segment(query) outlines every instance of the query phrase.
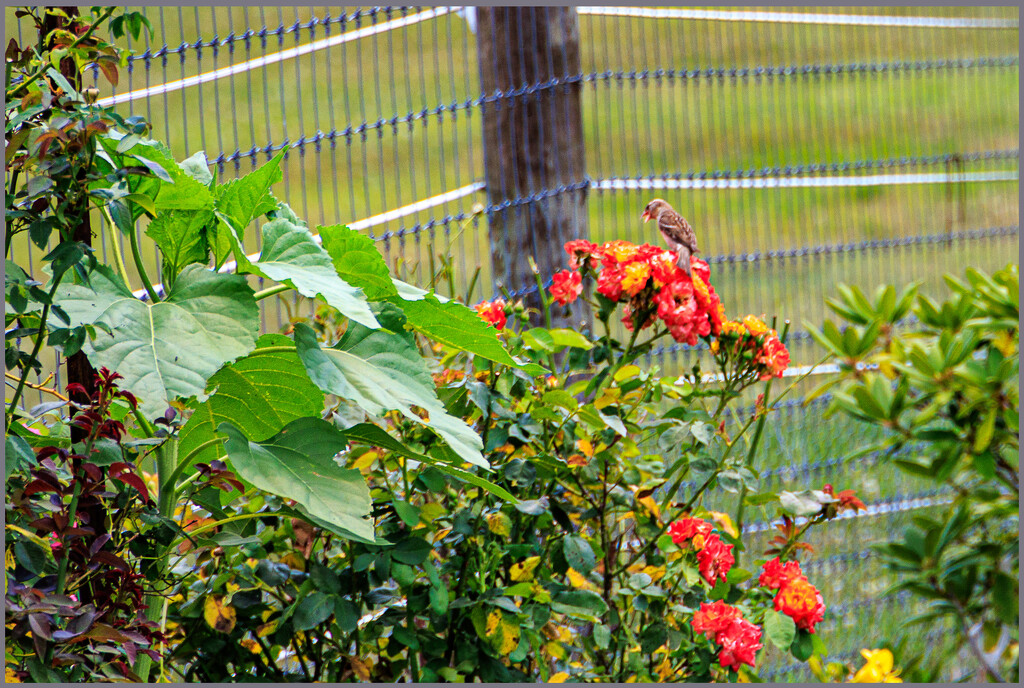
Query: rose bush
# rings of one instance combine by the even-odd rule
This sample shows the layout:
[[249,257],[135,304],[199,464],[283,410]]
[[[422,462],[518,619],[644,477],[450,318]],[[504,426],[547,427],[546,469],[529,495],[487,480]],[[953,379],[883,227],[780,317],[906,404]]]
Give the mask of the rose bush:
[[[365,434],[365,445],[343,451],[339,460],[363,473],[371,487],[376,541],[339,540],[328,531],[280,518],[276,501],[255,501],[241,511],[258,516],[242,551],[204,559],[167,619],[174,649],[167,661],[189,679],[231,680],[244,673],[280,680],[686,681],[755,678],[758,654],[770,643],[804,660],[825,649],[814,631],[828,609],[794,557],[809,527],[862,505],[848,492],[803,497],[800,527],[789,502],[757,491],[756,467],[749,465],[755,439],[750,430],[763,422],[780,396],[761,401],[756,414],[735,428],[723,423],[725,409],[753,385],[765,385],[784,370],[781,338],[756,318],[723,335],[726,319],[709,282],[694,290],[670,253],[617,242],[607,248],[576,242],[566,247],[576,269],[552,280],[552,300],[559,305],[590,296],[583,287],[594,282],[615,294],[635,326],[624,344],[609,334],[615,303],[599,291],[592,301],[606,335],[529,326],[530,314],[510,298],[477,305],[481,320],[503,327],[498,334],[514,355],[544,363],[559,356],[562,366],[540,375],[438,347],[433,380],[448,412],[465,420],[479,433],[492,474],[464,464],[465,474],[439,473],[436,462],[450,451],[430,431],[398,414],[385,415],[387,433]],[[772,557],[748,553],[752,571],[735,564],[744,542],[732,516],[714,510],[715,487],[737,493],[745,487],[748,505],[785,510]],[[635,363],[654,339],[669,333],[669,325],[712,343],[716,371],[670,377]],[[651,255],[661,271],[649,270],[646,282],[631,282],[623,261]],[[679,314],[659,317],[658,288],[671,288]],[[329,344],[338,334],[329,310],[311,324]],[[625,285],[619,292],[603,274],[606,252]],[[332,408],[333,423],[352,433],[345,403]],[[682,478],[695,479],[697,487],[680,492]],[[694,274],[703,281],[709,272],[697,262]],[[647,329],[651,340],[638,341],[637,332]],[[497,490],[478,483],[487,474]]]

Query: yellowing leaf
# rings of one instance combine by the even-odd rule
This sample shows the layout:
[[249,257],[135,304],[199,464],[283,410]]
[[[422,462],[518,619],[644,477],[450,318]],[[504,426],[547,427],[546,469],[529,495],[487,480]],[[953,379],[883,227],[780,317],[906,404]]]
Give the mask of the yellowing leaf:
[[485,633],[488,638],[494,635],[502,619],[501,611],[496,609],[487,616]]
[[520,628],[514,619],[503,616],[499,627],[500,631],[499,639],[495,644],[495,648],[500,655],[504,656],[509,654],[515,650],[519,644],[520,640]]
[[372,665],[368,665],[368,663],[358,658],[350,656],[348,659],[351,666],[354,672],[361,681],[370,681],[370,669]]
[[732,521],[731,517],[727,514],[722,512],[709,511],[708,516],[720,526],[723,531],[734,537],[738,537],[738,533],[736,528]]
[[291,551],[281,557],[281,562],[287,565],[291,568],[298,571],[305,571],[306,565],[305,559],[299,552]]
[[666,568],[664,565],[660,566],[649,565],[643,568],[643,572],[650,576],[653,582],[659,581],[666,573]]
[[508,536],[511,531],[512,522],[508,515],[502,512],[497,512],[492,514],[487,515],[486,518],[489,530],[493,533],[500,536]]
[[634,377],[640,373],[641,371],[640,367],[636,365],[627,365],[616,372],[613,379],[618,382]]
[[212,595],[207,597],[204,603],[204,619],[210,628],[221,633],[230,634],[235,627],[236,619],[236,610],[232,606],[224,604],[222,595]]
[[667,682],[668,678],[674,673],[671,662],[666,654],[663,661],[655,668],[655,672],[658,676],[661,682]]
[[585,457],[592,458],[594,455],[594,451],[592,443],[586,439],[576,440],[576,447],[582,452]]
[[655,518],[660,520],[660,511],[657,504],[651,495],[649,495],[638,500],[643,505],[653,514]]
[[569,674],[565,672],[558,672],[550,677],[548,680],[548,683],[564,683],[569,678]]
[[617,388],[607,388],[599,398],[594,401],[595,408],[602,409],[616,402],[622,394],[621,389]]
[[510,570],[510,574],[513,581],[516,582],[532,580],[534,571],[540,563],[540,556],[534,556],[526,559],[524,561],[513,564]]
[[571,567],[568,570],[567,575],[572,586],[574,588],[590,590],[595,590],[596,588],[586,577]]
[[545,588],[535,581],[532,586],[531,595],[532,599],[542,604],[546,604],[551,602],[551,595]]
[[250,638],[245,638],[240,641],[240,645],[248,650],[254,654],[259,654],[261,650],[258,643],[254,639]]
[[370,467],[374,461],[376,461],[380,456],[379,452],[372,450],[363,454],[354,461],[351,465],[352,468],[362,470]]
[[546,654],[561,660],[566,660],[568,653],[564,646],[557,642],[551,641],[544,645]]

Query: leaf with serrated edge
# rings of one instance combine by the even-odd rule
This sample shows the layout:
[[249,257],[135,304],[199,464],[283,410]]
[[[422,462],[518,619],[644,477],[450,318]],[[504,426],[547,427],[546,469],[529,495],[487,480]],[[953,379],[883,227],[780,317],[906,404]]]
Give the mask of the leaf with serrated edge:
[[[324,391],[355,402],[371,415],[380,415],[389,410],[397,410],[411,420],[424,424],[442,437],[466,461],[487,468],[488,464],[481,454],[482,442],[479,436],[460,419],[449,415],[437,397],[433,382],[411,334],[404,333],[400,317],[395,308],[390,306],[377,316],[383,326],[391,330],[369,330],[357,324],[351,325],[340,342],[333,348],[321,349],[311,328],[300,323],[295,328],[295,339],[298,352],[312,380]],[[418,406],[429,415],[424,420],[411,407]]]
[[428,337],[443,344],[505,365],[528,368],[530,373],[541,374],[543,369],[530,363],[525,367],[515,361],[500,343],[493,328],[483,321],[475,311],[462,304],[428,292],[391,277],[387,266],[372,239],[343,225],[317,228],[338,274],[350,283],[363,289],[368,299],[372,301],[386,300],[401,308],[408,320],[408,326]]
[[164,261],[165,273],[176,275],[184,265],[195,263],[206,263],[209,251],[204,229],[214,218],[213,213],[207,210],[190,211],[178,210],[165,210],[157,215],[150,223],[145,233],[156,242],[160,249]]
[[[319,415],[323,409],[324,395],[309,379],[290,338],[279,334],[265,334],[259,339],[253,352],[219,371],[210,378],[207,389],[210,397],[198,406],[180,432],[178,455],[181,461],[204,443],[215,437],[215,429],[220,422],[230,421],[250,438],[261,441],[280,431],[286,424],[300,417]],[[223,444],[215,444],[200,451],[190,459],[190,463],[211,461],[225,457]],[[260,351],[271,348],[289,347],[291,351]]]
[[71,316],[70,326],[91,325],[98,327],[96,339],[85,343],[84,349],[94,367],[104,366],[125,376],[121,387],[131,390],[139,400],[139,409],[147,419],[162,415],[174,399],[203,395],[207,380],[226,363],[245,355],[254,348],[259,327],[258,307],[243,276],[214,273],[198,265],[190,265],[183,270],[166,299],[155,304],[138,300],[108,267],[100,266],[90,275],[91,287],[66,281],[57,290],[55,300]]
[[279,166],[285,151],[281,151],[277,156],[244,177],[229,182],[218,189],[216,204],[217,211],[229,221],[232,228],[237,232],[241,233],[252,220],[277,207],[277,202],[269,192],[271,186],[284,178]]
[[367,518],[372,510],[369,488],[358,470],[341,468],[333,458],[348,446],[344,434],[329,423],[318,418],[300,418],[290,423],[279,433],[265,442],[251,443],[238,428],[226,421],[218,426],[218,432],[228,435],[225,445],[232,468],[259,489],[296,501],[316,517],[363,538],[374,540],[373,522]]
[[282,218],[266,223],[262,228],[263,246],[259,259],[243,270],[256,272],[270,279],[288,284],[301,294],[311,298],[318,296],[349,318],[374,330],[380,326],[370,309],[361,289],[351,285],[338,276],[326,251],[316,243],[307,228]]

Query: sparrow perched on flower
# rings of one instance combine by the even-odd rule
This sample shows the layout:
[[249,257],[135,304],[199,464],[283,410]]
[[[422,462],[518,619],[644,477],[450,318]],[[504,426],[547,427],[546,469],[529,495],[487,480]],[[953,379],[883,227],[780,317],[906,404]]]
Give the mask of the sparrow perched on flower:
[[669,249],[677,253],[678,264],[689,277],[691,273],[690,258],[691,254],[699,252],[694,231],[686,220],[665,201],[661,199],[654,199],[648,203],[642,216],[644,222],[653,219],[658,223],[658,227]]

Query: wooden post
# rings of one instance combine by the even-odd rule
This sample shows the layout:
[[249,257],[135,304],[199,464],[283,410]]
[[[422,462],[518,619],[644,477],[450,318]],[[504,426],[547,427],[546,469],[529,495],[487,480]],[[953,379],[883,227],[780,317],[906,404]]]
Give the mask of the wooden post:
[[[528,257],[533,256],[544,281],[566,266],[565,241],[587,236],[586,192],[581,104],[579,25],[576,10],[570,7],[477,7],[476,14],[477,44],[482,86],[486,97],[498,97],[483,104],[485,176],[489,208],[499,208],[488,213],[495,287],[503,285],[513,293],[536,286]],[[554,326],[577,328],[590,320],[584,304],[578,302],[566,313],[557,305],[553,310]],[[523,297],[527,307],[539,307],[539,297],[535,290]]]

